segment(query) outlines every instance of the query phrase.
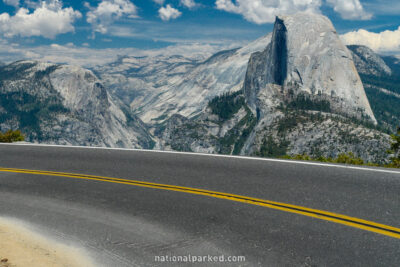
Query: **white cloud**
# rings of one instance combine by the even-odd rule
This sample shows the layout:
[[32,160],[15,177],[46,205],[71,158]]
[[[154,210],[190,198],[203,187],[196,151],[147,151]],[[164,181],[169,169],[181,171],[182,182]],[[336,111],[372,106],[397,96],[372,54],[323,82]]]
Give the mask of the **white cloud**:
[[374,1],[369,1],[363,2],[363,6],[368,10],[372,11],[376,15],[396,15],[400,14],[400,2],[396,0],[376,0]]
[[182,13],[178,10],[172,7],[170,6],[172,5],[167,4],[166,7],[161,7],[158,12],[160,17],[163,21],[167,21],[171,19],[175,19],[179,17]]
[[377,52],[400,52],[400,27],[396,30],[392,31],[388,30],[378,33],[371,32],[361,29],[357,31],[349,32],[341,36],[342,40],[348,45],[353,44],[364,45],[369,47]]
[[363,7],[360,1],[361,0],[327,0],[328,4],[333,7],[334,11],[340,14],[343,19],[352,20],[367,20],[372,18],[372,14],[366,12]]
[[154,2],[160,5],[163,5],[165,1],[166,0],[153,0]]
[[87,14],[87,22],[91,24],[93,28],[93,32],[98,32],[104,34],[108,32],[108,28],[114,21],[119,19],[124,16],[127,16],[131,18],[137,18],[137,8],[133,3],[128,0],[103,0],[96,8],[92,8],[87,2],[86,6],[91,9]]
[[20,8],[14,16],[11,16],[7,13],[0,14],[0,33],[7,37],[17,36],[17,35],[25,37],[34,36],[42,36],[48,38],[54,38],[56,35],[74,31],[73,23],[76,19],[81,18],[81,13],[72,9],[71,7],[67,8],[63,8],[61,0],[53,0],[51,1],[42,1],[38,7],[31,13],[30,13],[28,9]]
[[198,4],[193,0],[180,0],[180,4],[190,9],[191,9],[197,6]]
[[274,22],[277,15],[287,14],[291,14],[302,11],[311,12],[318,12],[321,5],[321,0],[237,0],[233,3],[232,0],[216,0],[216,8],[222,10],[233,13],[240,14],[248,21],[253,22],[257,24],[270,23]]
[[19,7],[20,2],[18,1],[20,0],[3,0],[4,3],[8,5],[16,7],[16,8]]
[[[25,6],[31,9],[35,9],[41,6],[41,1],[47,1],[45,0],[38,1],[34,0],[25,0],[23,1]],[[50,0],[46,0],[48,1]]]

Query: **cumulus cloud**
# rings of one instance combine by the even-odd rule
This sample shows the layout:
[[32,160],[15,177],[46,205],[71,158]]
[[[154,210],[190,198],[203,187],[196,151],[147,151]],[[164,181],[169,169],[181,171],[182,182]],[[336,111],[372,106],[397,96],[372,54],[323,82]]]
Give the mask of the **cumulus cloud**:
[[240,14],[248,21],[253,22],[257,24],[270,23],[274,22],[276,16],[284,14],[291,14],[302,11],[309,12],[319,12],[319,8],[321,5],[321,0],[237,0],[233,3],[232,0],[216,0],[216,8],[222,10],[233,13]]
[[127,16],[131,18],[137,18],[137,8],[133,3],[128,0],[102,0],[96,8],[91,7],[87,2],[86,5],[90,10],[87,14],[87,22],[92,25],[93,29],[93,33],[98,32],[104,34],[108,32],[108,28],[114,21],[119,19],[124,16]]
[[18,1],[20,0],[3,0],[4,3],[8,5],[16,7],[16,8],[19,7],[20,2]]
[[400,52],[400,27],[396,30],[392,31],[388,30],[378,33],[371,32],[361,29],[357,31],[349,32],[341,36],[342,40],[348,45],[352,44],[363,45],[367,46],[374,50],[378,52]]
[[193,0],[180,0],[180,4],[190,9],[191,9],[197,6],[198,4]]
[[367,20],[372,18],[372,14],[366,12],[363,7],[360,1],[361,0],[327,0],[328,4],[333,7],[334,11],[340,14],[343,19],[352,20]]
[[[275,16],[285,14],[291,14],[302,11],[309,12],[320,13],[320,8],[322,5],[322,0],[216,0],[216,8],[225,11],[242,15],[248,21],[258,24],[269,23],[274,22]],[[372,15],[364,10],[363,6],[359,0],[326,0],[326,4],[332,7],[334,11],[340,14],[343,19],[350,20],[367,20],[372,18]]]
[[28,9],[20,8],[14,16],[11,16],[7,13],[0,14],[0,33],[7,37],[18,36],[28,37],[31,36],[42,36],[48,38],[54,38],[56,35],[74,31],[73,23],[76,19],[81,18],[81,13],[72,9],[71,7],[63,8],[62,2],[58,0],[53,0],[51,1],[42,1],[38,7],[31,13]]
[[179,17],[182,13],[178,10],[172,7],[170,6],[172,5],[167,4],[166,7],[161,7],[158,12],[160,17],[163,21],[168,21],[171,19],[175,19]]

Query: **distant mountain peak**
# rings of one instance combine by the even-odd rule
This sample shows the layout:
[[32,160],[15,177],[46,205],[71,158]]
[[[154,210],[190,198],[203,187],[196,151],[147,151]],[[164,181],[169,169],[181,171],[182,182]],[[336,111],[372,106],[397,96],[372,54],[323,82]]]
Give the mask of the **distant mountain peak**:
[[381,76],[384,75],[391,75],[392,71],[390,68],[381,57],[377,55],[374,51],[366,46],[360,45],[349,45],[348,48],[352,51],[353,59],[359,73],[361,74]]

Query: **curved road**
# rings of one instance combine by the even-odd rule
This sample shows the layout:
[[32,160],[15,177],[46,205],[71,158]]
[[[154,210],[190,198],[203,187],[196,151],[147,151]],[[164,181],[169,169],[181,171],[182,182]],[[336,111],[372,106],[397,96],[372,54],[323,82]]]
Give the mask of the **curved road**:
[[[204,265],[243,266],[400,266],[400,175],[397,170],[350,167],[316,163],[201,155],[197,154],[126,150],[28,145],[15,145],[1,144],[0,149],[0,215],[19,219],[28,222],[41,231],[64,242],[84,247],[97,264],[107,266],[173,266],[173,262],[166,262],[166,256],[222,256],[227,261],[229,256],[244,256],[246,261],[218,263],[202,257]],[[125,180],[108,180],[84,175],[120,178]],[[198,193],[197,189],[227,193],[219,195],[212,192]],[[59,173],[29,172],[23,170],[39,170]],[[80,174],[78,178],[58,172]],[[142,184],[126,180],[144,181],[152,184]],[[256,203],[253,198],[271,201]],[[180,186],[184,188],[166,187],[162,185]],[[343,215],[356,218],[354,222]]]

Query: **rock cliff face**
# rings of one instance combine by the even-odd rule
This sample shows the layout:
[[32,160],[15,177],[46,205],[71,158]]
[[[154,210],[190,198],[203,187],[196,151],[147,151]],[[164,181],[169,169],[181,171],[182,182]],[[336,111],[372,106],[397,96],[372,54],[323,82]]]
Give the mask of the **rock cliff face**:
[[244,91],[250,107],[253,111],[259,110],[261,116],[265,116],[271,106],[277,105],[282,101],[293,101],[300,95],[304,95],[313,100],[320,100],[329,101],[332,112],[341,113],[360,118],[364,116],[376,123],[374,115],[371,109],[361,81],[354,64],[351,52],[343,45],[332,24],[326,16],[301,13],[289,16],[277,17],[274,28],[271,42],[263,52],[255,53],[251,56],[244,84]]
[[97,77],[91,71],[75,66],[61,65],[31,61],[20,61],[0,68],[0,126],[2,131],[10,128],[21,129],[27,136],[27,141],[61,144],[121,147],[142,147],[147,148],[152,147],[153,142],[144,124],[137,118],[130,113],[129,108],[119,104],[113,100]]

